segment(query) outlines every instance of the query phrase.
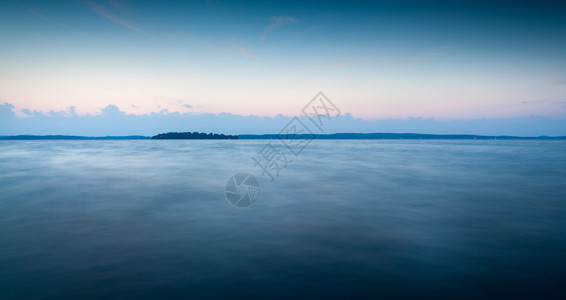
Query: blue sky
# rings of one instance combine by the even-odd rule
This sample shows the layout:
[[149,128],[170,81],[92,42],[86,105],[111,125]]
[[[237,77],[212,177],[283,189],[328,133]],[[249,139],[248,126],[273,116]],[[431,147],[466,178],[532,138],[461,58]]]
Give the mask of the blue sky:
[[[0,8],[0,103],[7,103],[15,116],[30,124],[39,116],[72,115],[76,118],[100,115],[105,107],[113,105],[126,115],[170,114],[171,121],[176,113],[189,118],[205,114],[271,117],[295,115],[319,91],[324,91],[343,111],[372,124],[385,120],[433,119],[445,125],[453,121],[528,119],[534,116],[551,120],[566,119],[566,6],[554,2],[483,1],[213,1],[84,1],[3,1]],[[0,132],[24,132],[13,123],[4,121]],[[112,129],[101,123],[96,125],[101,131]],[[551,128],[540,127],[533,130],[544,133]],[[366,131],[362,125],[349,131]],[[414,133],[423,129],[416,125]],[[445,132],[454,129],[446,125]]]

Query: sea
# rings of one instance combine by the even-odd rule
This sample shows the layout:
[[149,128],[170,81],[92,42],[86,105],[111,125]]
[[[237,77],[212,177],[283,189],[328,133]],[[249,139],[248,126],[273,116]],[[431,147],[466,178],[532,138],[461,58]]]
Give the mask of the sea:
[[[293,149],[277,140],[42,140],[36,141],[0,141],[0,299],[289,299],[293,298],[442,299],[566,299],[566,141],[538,140],[313,140]],[[227,199],[229,182],[240,172],[257,180],[251,204],[240,208]],[[241,183],[238,189],[244,196],[250,188]]]

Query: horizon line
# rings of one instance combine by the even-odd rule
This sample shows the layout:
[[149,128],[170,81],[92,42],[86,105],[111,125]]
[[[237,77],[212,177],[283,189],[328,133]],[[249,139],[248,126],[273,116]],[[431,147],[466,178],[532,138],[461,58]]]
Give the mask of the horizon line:
[[[399,140],[403,139],[412,140],[442,140],[446,139],[455,140],[498,140],[496,139],[509,140],[566,140],[566,136],[549,136],[545,135],[533,136],[493,135],[457,134],[436,134],[414,133],[394,133],[380,132],[369,133],[347,132],[339,133],[317,134],[296,134],[296,136],[303,137],[309,137],[314,139],[351,140],[355,139],[382,140]],[[41,135],[19,134],[21,135],[0,135],[0,140],[128,140],[151,139],[155,136],[137,135],[93,136],[71,135],[61,135],[57,134]],[[274,133],[272,134],[234,134],[240,139],[277,139],[280,134]],[[203,140],[208,138],[199,138]]]

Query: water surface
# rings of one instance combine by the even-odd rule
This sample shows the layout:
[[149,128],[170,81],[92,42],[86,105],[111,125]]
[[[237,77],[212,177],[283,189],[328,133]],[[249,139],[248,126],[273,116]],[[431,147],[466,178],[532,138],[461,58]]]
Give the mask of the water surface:
[[[272,183],[250,159],[267,143],[263,140],[98,141],[0,141],[0,298],[173,298],[313,297],[474,298],[563,298],[566,287],[566,141],[321,140],[313,141]],[[250,208],[235,208],[225,200],[224,189],[228,177],[237,172],[253,172],[261,183],[260,199]]]

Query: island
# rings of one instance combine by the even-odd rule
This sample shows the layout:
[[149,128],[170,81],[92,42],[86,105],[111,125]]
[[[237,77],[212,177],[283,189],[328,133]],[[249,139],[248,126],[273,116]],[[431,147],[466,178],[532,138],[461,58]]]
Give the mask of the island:
[[239,139],[238,135],[228,135],[212,133],[205,134],[207,133],[191,132],[171,132],[167,133],[164,133],[153,136],[151,139]]

